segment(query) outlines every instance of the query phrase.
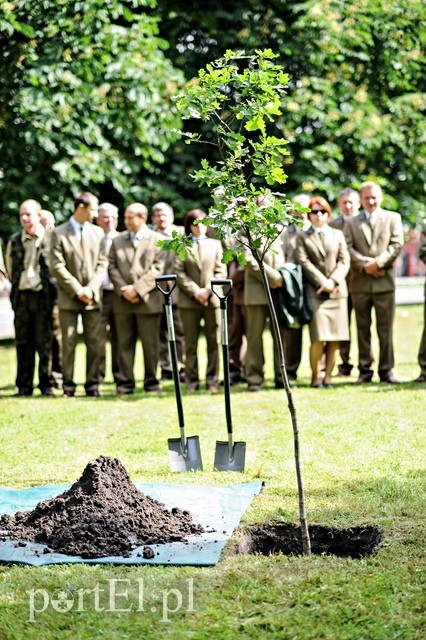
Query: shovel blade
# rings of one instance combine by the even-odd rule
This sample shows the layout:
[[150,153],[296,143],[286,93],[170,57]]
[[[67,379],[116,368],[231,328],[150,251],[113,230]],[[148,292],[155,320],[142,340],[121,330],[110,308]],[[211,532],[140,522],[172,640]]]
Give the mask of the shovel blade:
[[244,472],[245,464],[246,446],[246,442],[235,442],[232,449],[232,455],[230,458],[229,445],[228,441],[217,441],[216,444],[214,464],[214,468],[220,471],[227,471]]
[[187,446],[185,452],[182,446],[182,442],[181,438],[174,438],[168,439],[169,458],[171,471],[176,472],[194,471],[203,470],[200,445],[198,436],[191,436],[186,439]]

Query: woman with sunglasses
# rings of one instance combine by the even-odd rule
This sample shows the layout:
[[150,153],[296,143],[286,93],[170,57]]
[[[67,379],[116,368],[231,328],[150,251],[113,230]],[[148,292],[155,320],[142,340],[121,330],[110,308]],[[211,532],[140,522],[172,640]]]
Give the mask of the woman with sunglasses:
[[[331,377],[340,341],[349,339],[347,304],[348,291],[345,279],[350,267],[350,259],[343,232],[328,225],[332,214],[330,205],[327,200],[319,196],[315,196],[310,200],[308,216],[312,227],[298,235],[295,257],[296,262],[302,266],[306,287],[313,307],[313,316],[309,326],[311,343],[310,352],[310,362],[312,373],[311,386],[315,388],[332,388]],[[321,360],[325,353],[325,376],[321,379]]]

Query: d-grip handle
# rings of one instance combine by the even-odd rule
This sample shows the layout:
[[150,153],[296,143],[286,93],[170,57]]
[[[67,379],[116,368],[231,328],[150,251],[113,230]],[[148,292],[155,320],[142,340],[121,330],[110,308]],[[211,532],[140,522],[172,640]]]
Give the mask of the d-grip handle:
[[[166,275],[157,276],[155,279],[157,289],[164,295],[166,299],[166,303],[170,301],[170,297],[172,293],[176,286],[177,278],[176,274],[164,274]],[[163,289],[160,285],[160,283],[164,283],[166,282],[171,282],[174,284],[167,290]]]
[[[232,291],[233,284],[231,279],[211,279],[211,289],[213,293],[217,296],[221,303],[221,308],[223,303],[224,305]],[[228,287],[228,290],[221,295],[216,289],[215,291],[215,286],[217,287],[221,286],[224,287]]]

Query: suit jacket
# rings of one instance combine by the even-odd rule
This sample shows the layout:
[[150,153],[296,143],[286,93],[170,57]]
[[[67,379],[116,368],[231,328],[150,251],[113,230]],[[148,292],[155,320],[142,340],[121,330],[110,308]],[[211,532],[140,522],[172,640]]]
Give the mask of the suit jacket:
[[113,239],[117,237],[119,235],[119,231],[113,230],[107,235],[105,233],[105,252],[108,257],[110,251]]
[[[19,290],[21,275],[24,269],[25,251],[25,247],[22,238],[22,230],[11,236],[7,246],[7,255],[8,269],[11,283],[10,296],[11,307],[15,310],[18,306],[18,302],[20,294]],[[57,296],[56,284],[51,274],[49,267],[49,240],[47,232],[40,239],[40,243],[38,248],[36,261],[38,265],[41,284],[40,294],[41,294],[47,307],[53,309]]]
[[[331,227],[340,230],[344,233],[345,219],[343,215],[339,215],[338,217],[331,220],[328,224]],[[349,271],[346,277],[348,288],[350,291],[350,280],[352,272],[350,268]]]
[[[261,271],[250,250],[245,252],[247,261],[245,273],[245,303],[247,306],[254,305],[268,305]],[[266,253],[264,259],[265,272],[270,285],[276,282],[282,276],[278,270],[285,262],[281,241],[277,238]]]
[[[109,255],[111,248],[113,239],[119,235],[119,232],[114,229],[107,235],[105,235],[104,241],[105,245],[104,250],[105,248],[105,254],[109,260]],[[103,279],[103,289],[107,291],[113,291],[113,286],[110,279],[109,274],[107,269]]]
[[333,228],[339,229],[339,230],[343,231],[345,222],[345,219],[342,214],[328,222],[328,225]]
[[[395,279],[393,265],[401,250],[404,242],[401,217],[398,213],[381,209],[377,209],[376,222],[372,231],[363,210],[358,216],[351,217],[345,225],[344,232],[351,259],[351,269],[350,292],[371,292],[376,293],[387,292],[395,290]],[[375,260],[378,266],[386,271],[385,276],[376,278],[364,272],[363,268],[370,260]]]
[[297,245],[295,254],[296,262],[301,265],[310,296],[315,298],[317,289],[325,284],[326,280],[331,278],[337,286],[331,294],[326,293],[320,294],[320,298],[340,298],[348,296],[346,277],[350,267],[350,258],[343,233],[337,229],[327,227],[323,235],[324,243],[319,233],[315,231],[314,227],[310,227],[307,231],[300,234],[297,239]]
[[[99,308],[102,299],[101,294],[103,278],[107,268],[107,260],[105,249],[104,233],[102,229],[90,223],[85,223],[85,237],[84,241],[85,251],[84,256],[80,236],[75,232],[70,220],[60,225],[53,230],[51,236],[51,250],[50,257],[52,274],[56,278],[58,289],[58,305],[60,309],[79,310],[86,308]],[[77,297],[83,286],[88,286],[94,294],[94,302],[90,307],[83,304]]]
[[[113,239],[109,255],[109,266],[108,271],[115,293],[113,305],[114,313],[147,314],[162,313],[164,297],[156,288],[155,278],[164,273],[164,253],[157,245],[158,240],[163,239],[161,235],[154,231],[147,228],[147,233],[140,241],[136,249],[133,247],[131,237],[128,231],[123,232]],[[132,303],[122,298],[121,287],[128,285],[132,284],[141,299],[139,303]]]
[[[221,262],[222,258],[222,246],[220,241],[212,238],[204,238],[195,244],[193,249],[194,257],[187,252],[187,256],[183,262],[177,258],[175,260],[175,271],[177,278],[178,293],[177,298],[179,307],[187,309],[200,309],[200,304],[194,297],[195,293],[201,288],[210,288],[210,283],[212,279],[223,279],[227,278],[227,272],[226,265]],[[209,307],[219,307],[219,301],[216,295],[212,294],[209,301]]]
[[297,241],[297,237],[302,231],[294,222],[284,228],[279,237],[282,245],[282,249],[284,256],[286,262],[295,263],[295,252]]

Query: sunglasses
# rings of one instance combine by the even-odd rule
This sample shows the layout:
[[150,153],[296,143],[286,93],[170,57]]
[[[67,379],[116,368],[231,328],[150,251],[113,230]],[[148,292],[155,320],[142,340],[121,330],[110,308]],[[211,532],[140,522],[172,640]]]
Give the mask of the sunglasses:
[[319,214],[327,214],[327,216],[329,212],[327,210],[323,209],[318,209],[316,210],[311,210],[311,213],[314,214],[318,215]]

